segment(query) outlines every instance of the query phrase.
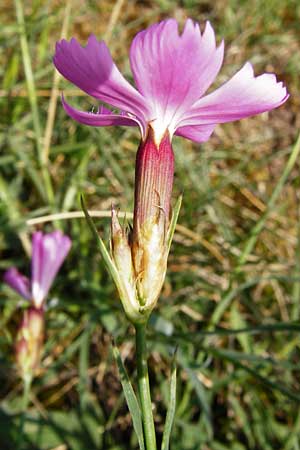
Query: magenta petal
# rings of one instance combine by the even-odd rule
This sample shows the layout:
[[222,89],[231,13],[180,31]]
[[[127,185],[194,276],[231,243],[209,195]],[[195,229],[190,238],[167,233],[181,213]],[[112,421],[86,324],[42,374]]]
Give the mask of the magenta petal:
[[202,35],[198,24],[188,19],[181,35],[179,35],[177,22],[172,18],[163,22],[156,24],[141,32],[135,37],[132,43],[130,53],[130,61],[136,85],[151,107],[151,115],[150,120],[161,120],[168,125],[172,123],[174,129],[180,116],[189,109],[201,96],[214,80],[221,66],[223,58],[223,43],[216,49],[215,36],[212,28],[208,22]]
[[3,278],[5,283],[7,284],[14,290],[24,298],[28,300],[30,300],[31,296],[30,289],[30,283],[28,278],[20,273],[14,266],[6,271]]
[[42,245],[43,237],[43,232],[34,232],[32,239],[32,249],[31,272],[31,289],[34,300],[41,303],[44,297],[42,293],[37,291],[42,290],[39,288],[42,270],[43,270],[43,249]]
[[250,63],[246,63],[241,70],[234,75],[229,81],[215,91],[199,100],[194,104],[189,113],[185,114],[185,119],[181,122],[180,126],[187,125],[211,124],[222,123],[232,121],[247,117],[267,111],[277,107],[284,103],[288,97],[287,91],[281,82],[277,82],[276,78],[274,74],[265,74],[255,77]]
[[115,114],[106,108],[102,108],[96,112],[86,112],[80,111],[72,107],[62,97],[63,106],[66,112],[70,117],[78,122],[86,125],[95,126],[109,126],[113,125],[130,126],[134,126],[141,125],[139,121],[134,118],[130,118],[127,114]]
[[195,125],[191,126],[186,126],[180,127],[176,130],[175,135],[181,136],[191,140],[195,142],[202,143],[207,141],[210,137],[214,130],[215,126],[215,125]]
[[32,259],[32,296],[36,307],[40,307],[48,293],[49,290],[58,271],[69,251],[71,246],[71,241],[68,236],[63,235],[59,230],[52,233],[43,235],[40,231],[33,234]]
[[207,96],[203,96],[217,76],[223,61],[224,48],[223,41],[217,48],[214,31],[208,21],[202,34],[198,24],[189,19],[186,22],[183,31],[179,33],[177,21],[172,18],[151,26],[147,29],[137,34],[132,43],[130,51],[130,62],[135,82],[138,90],[134,89],[125,79],[114,64],[108,49],[104,42],[98,42],[95,36],[90,36],[86,47],[81,47],[75,39],[61,41],[57,44],[54,63],[62,75],[88,94],[124,112],[117,115],[106,109],[90,113],[78,111],[63,101],[65,109],[72,118],[82,123],[94,126],[118,125],[133,126],[135,121],[141,128],[144,141],[150,124],[153,131],[155,144],[159,145],[168,130],[171,139],[174,133],[198,142],[207,141],[216,124],[240,119],[271,110],[285,102],[288,97],[287,91],[283,84],[277,81],[275,75],[267,74],[255,77],[251,64],[248,63],[225,84]]
[[118,70],[111,57],[109,50],[103,41],[98,42],[95,36],[91,34],[86,47],[81,47],[79,43],[73,37],[70,42],[63,40],[57,43],[56,48],[56,52],[53,60],[57,69],[63,76],[88,94],[98,99],[122,110],[132,113],[142,120],[147,111],[147,107],[143,98],[125,79]]

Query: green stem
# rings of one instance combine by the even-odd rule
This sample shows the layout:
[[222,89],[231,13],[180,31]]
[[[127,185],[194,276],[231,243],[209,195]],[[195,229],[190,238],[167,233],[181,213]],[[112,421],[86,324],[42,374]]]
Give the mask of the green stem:
[[146,323],[141,325],[136,325],[136,354],[137,362],[138,384],[139,393],[142,412],[143,425],[145,441],[147,450],[156,450],[156,439],[154,423],[152,411],[152,405],[150,391],[148,371],[147,360],[146,337]]
[[22,448],[23,440],[26,417],[27,410],[30,402],[30,393],[31,389],[32,377],[28,375],[23,378],[23,388],[22,409],[19,430],[16,448],[19,450],[23,449]]
[[30,394],[32,378],[29,374],[28,376],[25,377],[23,383],[23,412],[26,412],[29,405],[30,398]]

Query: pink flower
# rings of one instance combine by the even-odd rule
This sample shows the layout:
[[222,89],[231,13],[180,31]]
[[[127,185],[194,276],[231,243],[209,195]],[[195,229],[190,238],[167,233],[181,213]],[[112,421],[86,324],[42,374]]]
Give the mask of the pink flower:
[[63,99],[63,105],[69,116],[81,123],[93,126],[105,126],[112,125],[139,126],[145,141],[150,124],[154,132],[154,140],[158,146],[167,130],[171,138],[176,134],[197,142],[207,141],[217,124],[237,120],[270,110],[279,106],[288,99],[287,91],[281,82],[277,82],[275,74],[265,74],[255,77],[251,64],[247,63],[228,81],[212,93],[203,96],[215,79],[222,65],[224,49],[223,42],[216,48],[214,31],[208,21],[202,35],[199,26],[188,18],[181,36],[178,32],[178,25],[175,19],[169,19],[152,26],[136,35],[132,43],[129,56],[136,89],[123,77],[112,60],[109,50],[103,41],[98,42],[95,36],[90,36],[87,46],[83,49],[74,38],[69,42],[63,40],[57,43],[54,64],[62,75],[89,95],[120,110],[120,112],[113,112],[101,106],[96,112],[84,112],[76,110]]
[[281,82],[277,82],[275,75],[267,74],[255,77],[250,63],[246,63],[227,83],[208,95],[203,96],[215,79],[222,65],[224,49],[223,41],[217,48],[214,32],[208,21],[202,35],[199,26],[188,18],[182,33],[178,33],[178,24],[173,18],[154,25],[136,35],[132,43],[129,58],[136,88],[129,84],[116,67],[104,42],[98,42],[95,36],[90,36],[86,47],[81,47],[76,40],[57,42],[54,65],[64,77],[94,98],[111,106],[114,112],[101,105],[96,112],[78,111],[63,99],[63,106],[69,116],[81,123],[93,126],[107,126],[112,125],[139,126],[142,138],[136,157],[134,219],[132,232],[128,233],[120,226],[116,213],[112,214],[112,256],[115,267],[114,272],[121,298],[127,315],[135,323],[146,321],[158,298],[165,276],[169,249],[168,236],[171,231],[170,222],[171,199],[174,173],[174,157],[171,141],[174,134],[200,143],[208,140],[217,124],[236,120],[270,110],[284,103],[288,97],[287,91]]
[[4,280],[7,284],[24,298],[31,301],[34,307],[38,309],[41,308],[56,275],[59,269],[67,255],[71,246],[71,242],[70,238],[59,231],[55,231],[48,234],[44,234],[40,232],[33,233],[32,246],[31,280],[20,273],[17,269],[13,267],[6,271],[4,275]]

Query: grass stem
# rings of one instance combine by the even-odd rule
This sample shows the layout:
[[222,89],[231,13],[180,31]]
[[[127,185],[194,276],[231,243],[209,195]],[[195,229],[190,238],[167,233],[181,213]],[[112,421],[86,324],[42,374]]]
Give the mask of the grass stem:
[[[48,161],[50,148],[53,129],[55,118],[57,104],[57,100],[59,95],[59,83],[61,76],[58,71],[54,69],[53,81],[52,82],[51,96],[49,102],[48,112],[44,138],[42,154],[42,158],[45,163]],[[71,10],[72,0],[68,0],[65,5],[64,16],[61,33],[60,39],[66,38],[69,21]]]
[[26,34],[23,4],[22,0],[14,0],[18,27],[19,31],[20,43],[25,74],[28,93],[29,100],[31,108],[37,150],[40,167],[44,184],[44,192],[45,200],[49,202],[50,205],[53,205],[54,199],[54,195],[50,175],[46,165],[46,162],[43,157],[42,140],[42,131],[40,121],[34,78],[32,68],[29,48]]

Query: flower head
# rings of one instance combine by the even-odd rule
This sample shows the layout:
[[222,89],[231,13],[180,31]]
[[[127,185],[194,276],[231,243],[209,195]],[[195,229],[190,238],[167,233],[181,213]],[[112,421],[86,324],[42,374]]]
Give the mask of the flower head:
[[228,82],[210,94],[204,95],[217,76],[223,61],[224,46],[222,41],[217,48],[214,32],[208,21],[202,34],[198,24],[188,19],[181,34],[174,18],[153,25],[136,35],[132,43],[129,57],[136,89],[122,76],[114,63],[107,47],[103,41],[98,42],[95,36],[91,35],[85,48],[74,39],[57,42],[54,64],[62,75],[92,97],[120,111],[116,112],[101,105],[96,112],[85,112],[76,110],[63,98],[64,109],[71,117],[83,124],[94,126],[122,125],[140,127],[142,138],[136,157],[135,198],[133,232],[121,228],[114,210],[112,216],[112,263],[114,276],[127,316],[134,322],[145,322],[156,303],[165,278],[169,248],[168,237],[173,228],[170,218],[171,200],[174,172],[174,158],[171,142],[174,133],[200,143],[208,140],[217,124],[239,119],[270,110],[282,104],[288,97],[286,89],[281,82],[277,82],[275,75],[267,74],[255,77],[250,63],[246,63]]
[[55,231],[46,235],[41,232],[37,232],[33,234],[32,245],[31,280],[24,276],[14,267],[8,269],[4,275],[4,280],[7,284],[24,298],[31,301],[35,308],[41,308],[56,275],[59,269],[67,255],[71,246],[71,242],[70,238],[59,231]]
[[59,231],[55,231],[48,234],[37,232],[33,234],[32,243],[31,280],[24,276],[14,267],[8,269],[4,275],[4,281],[13,289],[24,298],[30,302],[29,308],[25,309],[16,337],[15,347],[16,357],[16,363],[23,380],[31,379],[39,366],[43,347],[45,314],[44,303],[50,288],[58,271],[67,255],[71,246],[71,242],[70,238]]
[[222,65],[224,49],[223,41],[217,48],[214,31],[208,21],[202,34],[198,25],[188,18],[180,35],[177,22],[172,18],[151,26],[136,35],[132,43],[129,56],[136,89],[123,77],[112,60],[109,50],[103,41],[98,42],[95,36],[91,34],[86,47],[82,48],[74,38],[69,42],[64,40],[57,43],[54,64],[62,75],[81,89],[96,99],[117,108],[120,112],[113,112],[101,106],[97,112],[84,112],[76,110],[63,99],[64,108],[69,115],[79,122],[93,126],[123,125],[140,127],[143,139],[146,139],[149,126],[154,129],[154,140],[158,146],[167,130],[171,138],[175,134],[197,142],[207,141],[217,124],[237,120],[270,110],[284,103],[288,97],[287,91],[281,82],[277,82],[275,75],[265,74],[255,77],[251,64],[247,63],[228,81],[211,94],[204,95],[215,79]]

